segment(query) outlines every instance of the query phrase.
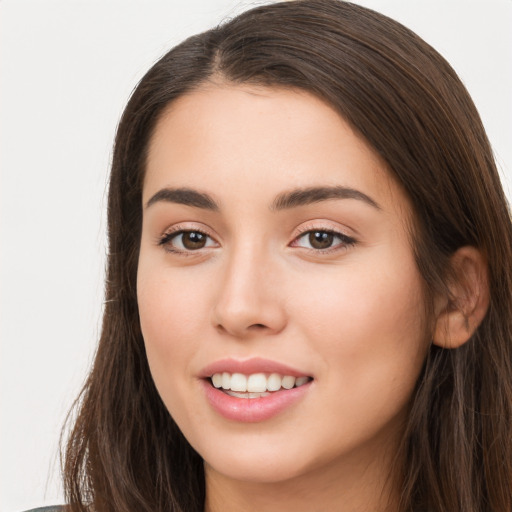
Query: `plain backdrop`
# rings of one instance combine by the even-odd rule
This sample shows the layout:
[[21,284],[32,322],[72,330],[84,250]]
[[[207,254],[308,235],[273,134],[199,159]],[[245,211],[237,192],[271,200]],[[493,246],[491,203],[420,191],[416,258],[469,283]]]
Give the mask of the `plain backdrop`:
[[[0,4],[1,248],[1,380],[0,511],[13,512],[63,501],[59,479],[58,440],[64,419],[83,382],[92,358],[100,327],[106,245],[104,231],[107,175],[111,156],[111,146],[117,122],[132,89],[152,63],[177,42],[259,2],[223,0],[150,1],[146,0],[53,0],[0,0]],[[479,109],[495,151],[509,198],[512,180],[512,0],[360,0],[361,4],[378,10],[406,24],[440,51],[452,64],[465,83]]]

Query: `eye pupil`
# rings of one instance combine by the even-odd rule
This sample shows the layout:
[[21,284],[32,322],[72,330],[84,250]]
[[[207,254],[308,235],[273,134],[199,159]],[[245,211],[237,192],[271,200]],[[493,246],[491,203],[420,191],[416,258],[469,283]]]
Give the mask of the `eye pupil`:
[[314,231],[309,234],[309,242],[311,246],[316,249],[325,249],[331,247],[333,242],[334,234],[323,231]]
[[207,237],[203,233],[191,231],[189,232],[184,232],[182,235],[182,242],[184,247],[189,250],[200,249],[204,247],[206,243]]

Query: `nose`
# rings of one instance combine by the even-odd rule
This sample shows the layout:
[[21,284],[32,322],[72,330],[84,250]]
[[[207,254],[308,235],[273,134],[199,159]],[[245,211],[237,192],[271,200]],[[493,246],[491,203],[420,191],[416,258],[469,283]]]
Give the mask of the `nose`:
[[226,260],[222,274],[219,278],[219,286],[213,310],[213,319],[214,325],[221,333],[228,334],[239,339],[244,339],[256,336],[276,334],[282,331],[286,324],[286,312],[280,284],[279,268],[272,261],[271,255],[266,255],[261,251],[256,251],[249,249],[235,252]]

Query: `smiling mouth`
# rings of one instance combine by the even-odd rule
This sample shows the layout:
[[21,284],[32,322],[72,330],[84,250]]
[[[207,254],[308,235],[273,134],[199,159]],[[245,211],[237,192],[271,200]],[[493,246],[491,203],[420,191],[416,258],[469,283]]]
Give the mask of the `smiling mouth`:
[[222,372],[213,374],[210,378],[212,386],[232,397],[248,399],[263,398],[261,397],[269,396],[273,393],[302,386],[313,380],[311,377],[305,376],[298,377],[287,375],[283,375],[276,373],[267,374],[263,373],[256,373],[248,375],[237,373]]

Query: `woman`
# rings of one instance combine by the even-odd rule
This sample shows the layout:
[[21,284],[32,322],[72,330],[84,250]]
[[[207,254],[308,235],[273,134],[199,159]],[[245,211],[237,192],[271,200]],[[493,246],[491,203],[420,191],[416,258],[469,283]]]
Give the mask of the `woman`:
[[156,63],[137,87],[124,113],[117,133],[109,195],[109,258],[103,330],[93,369],[77,404],[78,412],[65,454],[65,481],[70,510],[124,511],[267,510],[509,511],[512,507],[511,234],[509,212],[485,133],[469,96],[451,68],[432,48],[399,24],[372,11],[338,0],[307,0],[265,6],[249,11],[220,27],[186,40]]

